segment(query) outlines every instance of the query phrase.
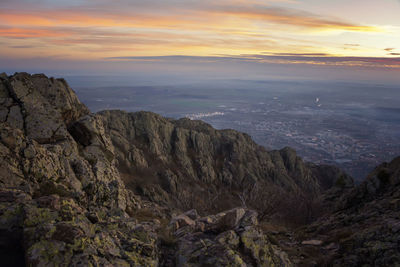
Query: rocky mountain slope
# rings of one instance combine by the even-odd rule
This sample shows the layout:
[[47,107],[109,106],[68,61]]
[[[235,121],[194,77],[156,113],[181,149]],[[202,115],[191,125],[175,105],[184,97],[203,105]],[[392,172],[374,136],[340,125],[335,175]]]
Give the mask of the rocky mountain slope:
[[[232,130],[216,130],[204,122],[185,119],[176,120],[164,118],[159,115],[149,112],[129,113],[117,110],[100,112],[106,132],[115,148],[115,154],[120,172],[128,187],[160,204],[165,204],[185,208],[195,207],[199,210],[206,210],[211,212],[216,209],[220,210],[234,207],[241,204],[238,196],[256,186],[262,188],[277,186],[288,192],[302,192],[316,197],[325,188],[321,185],[323,180],[336,179],[339,175],[346,176],[336,168],[330,175],[319,176],[315,169],[308,166],[297,156],[294,150],[287,148],[277,151],[267,151],[262,147],[253,142],[248,135]],[[213,207],[216,202],[219,206]],[[345,177],[346,181],[352,179]],[[207,210],[210,206],[213,210]]]
[[400,156],[389,163],[383,163],[374,170],[360,186],[354,188],[336,200],[335,211],[320,218],[314,223],[299,230],[297,234],[303,238],[322,240],[322,244],[315,253],[319,254],[322,262],[329,263],[333,262],[335,266],[398,266],[400,262]]
[[[379,168],[359,187],[354,187],[351,178],[337,168],[304,163],[291,148],[286,148],[279,151],[268,151],[254,143],[248,135],[231,130],[216,130],[204,122],[185,119],[173,120],[148,112],[127,113],[122,111],[104,111],[94,115],[82,104],[64,80],[22,73],[9,76],[0,74],[0,255],[2,266],[232,266],[285,266],[323,263],[328,265],[349,262],[357,266],[372,258],[377,263],[398,263],[399,244],[394,241],[399,210],[398,199],[399,177],[398,160]],[[347,233],[355,226],[366,229],[360,233],[341,236],[334,240],[329,240],[342,230]],[[311,249],[303,240],[317,239],[319,246],[311,245],[314,254],[301,253]],[[271,231],[265,224],[284,224],[283,232]],[[311,223],[295,231],[286,227],[305,223]],[[378,228],[377,218],[384,218],[385,227]],[[368,249],[378,247],[375,255]]]

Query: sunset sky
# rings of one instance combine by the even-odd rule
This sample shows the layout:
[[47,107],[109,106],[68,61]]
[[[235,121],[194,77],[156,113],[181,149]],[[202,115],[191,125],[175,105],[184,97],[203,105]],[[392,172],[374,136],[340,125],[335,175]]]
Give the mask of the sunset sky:
[[201,0],[140,0],[116,0],[112,1],[98,0],[0,0],[0,67],[6,71],[31,69],[69,71],[73,69],[81,71],[112,70],[116,71],[132,67],[132,72],[142,63],[150,70],[152,65],[161,72],[160,62],[178,65],[218,62],[224,64],[241,62],[272,65],[342,67],[381,72],[400,73],[400,0],[337,0],[333,1],[315,0],[221,0],[217,1]]

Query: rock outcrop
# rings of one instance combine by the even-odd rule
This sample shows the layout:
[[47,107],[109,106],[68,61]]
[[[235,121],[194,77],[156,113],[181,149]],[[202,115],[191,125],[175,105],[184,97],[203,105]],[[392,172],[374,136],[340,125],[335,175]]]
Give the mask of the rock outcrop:
[[231,210],[214,215],[203,217],[197,216],[189,218],[190,214],[183,214],[172,219],[171,225],[177,240],[177,249],[175,254],[176,262],[176,266],[280,266],[292,266],[285,252],[271,243],[263,232],[257,228],[257,212],[240,208],[236,208]]
[[[146,266],[157,265],[158,259],[155,230],[157,225],[138,223],[136,219],[128,215],[140,205],[132,192],[126,190],[115,164],[114,149],[109,138],[105,134],[102,122],[98,115],[90,114],[87,108],[81,104],[73,92],[63,80],[49,79],[42,75],[30,75],[22,73],[9,77],[0,79],[1,110],[0,127],[0,215],[1,248],[12,255],[9,266],[24,263],[29,266],[86,266],[91,264],[99,266],[141,265]],[[81,129],[87,140],[83,143],[77,129]]]
[[[290,255],[294,262],[307,265],[326,266],[395,266],[400,265],[400,156],[389,163],[384,163],[376,168],[366,179],[362,184],[344,192],[341,196],[335,199],[335,205],[331,205],[332,211],[321,217],[317,221],[298,230],[295,234],[297,242],[290,244],[288,251],[296,249],[296,253]],[[310,244],[310,240],[319,242]]]

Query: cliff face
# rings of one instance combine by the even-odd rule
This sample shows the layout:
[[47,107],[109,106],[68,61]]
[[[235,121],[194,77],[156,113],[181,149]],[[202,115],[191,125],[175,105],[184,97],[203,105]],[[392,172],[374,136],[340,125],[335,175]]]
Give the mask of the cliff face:
[[324,189],[321,185],[324,179],[336,179],[335,175],[339,174],[341,170],[333,169],[331,173],[326,173],[322,176],[304,163],[294,150],[287,148],[277,151],[267,151],[262,147],[253,142],[248,135],[232,130],[216,130],[204,122],[185,119],[176,120],[164,118],[156,114],[148,112],[127,113],[122,111],[104,111],[99,113],[114,146],[119,170],[130,188],[144,194],[148,198],[161,204],[170,204],[188,208],[192,205],[201,210],[211,206],[206,199],[220,196],[228,201],[218,200],[221,208],[231,208],[241,204],[237,195],[249,190],[255,186],[263,188],[277,186],[288,192],[303,192],[315,197]]
[[[22,73],[11,76],[0,74],[0,258],[2,266],[85,266],[89,265],[104,266],[289,266],[303,261],[305,256],[290,252],[309,248],[300,244],[304,238],[318,238],[327,243],[320,235],[324,232],[335,234],[338,228],[348,230],[353,226],[365,227],[363,234],[351,236],[352,248],[363,249],[359,253],[363,258],[375,244],[383,247],[374,257],[384,263],[396,262],[396,258],[383,259],[381,255],[394,252],[395,241],[390,241],[391,233],[397,233],[399,173],[398,160],[380,167],[360,187],[354,188],[351,178],[335,167],[305,164],[290,147],[277,151],[268,151],[254,143],[248,135],[231,130],[216,130],[204,122],[185,119],[173,120],[148,112],[127,113],[122,111],[108,111],[92,114],[79,100],[64,80]],[[274,238],[275,233],[264,229],[265,221],[278,222],[283,218],[304,223],[314,220],[322,213],[314,210],[322,204],[325,215],[317,222],[293,234],[286,232],[280,241]],[[346,252],[348,241],[337,240],[327,254],[325,248],[316,248],[318,255],[334,255],[336,262],[342,264],[351,258],[356,265],[364,260]],[[369,228],[384,207],[384,222],[392,228]],[[387,237],[385,244],[377,243],[380,235]],[[358,216],[364,216],[365,224]],[[285,243],[288,236],[293,239]],[[310,256],[312,263],[316,256]]]
[[[0,135],[0,157],[1,247],[5,265],[25,262],[27,266],[60,265],[86,265],[90,264],[105,265],[109,264],[118,265],[133,262],[143,265],[155,265],[158,261],[153,226],[138,224],[134,218],[129,217],[126,213],[136,209],[138,204],[133,193],[125,189],[116,167],[111,141],[105,134],[101,119],[97,116],[89,113],[88,109],[79,101],[73,92],[63,80],[49,79],[42,75],[31,75],[21,73],[8,78],[2,77],[0,87],[1,102]],[[69,125],[78,123],[89,132],[87,147],[76,142],[70,133]],[[133,249],[139,244],[150,249],[145,252]],[[143,240],[133,239],[137,235],[141,235]]]

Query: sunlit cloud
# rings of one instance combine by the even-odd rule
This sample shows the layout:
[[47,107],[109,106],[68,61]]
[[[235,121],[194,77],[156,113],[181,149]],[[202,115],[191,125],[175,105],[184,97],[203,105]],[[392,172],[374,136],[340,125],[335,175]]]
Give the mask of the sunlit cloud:
[[[326,15],[310,11],[306,2],[293,0],[223,0],[219,1],[171,0],[160,1],[156,0],[117,0],[113,1],[97,0],[80,0],[62,1],[40,0],[3,0],[0,4],[0,41],[2,45],[0,56],[11,56],[17,58],[23,58],[33,54],[39,54],[46,57],[93,60],[107,58],[112,60],[141,56],[145,56],[147,60],[156,60],[150,56],[166,56],[170,55],[199,56],[204,60],[216,55],[220,58],[238,56],[241,61],[268,62],[290,64],[352,65],[357,66],[387,66],[397,69],[397,61],[374,62],[371,58],[394,57],[398,55],[394,48],[390,48],[399,31],[399,25],[378,25],[365,23],[368,19],[361,21],[349,21],[334,14]],[[255,55],[250,58],[242,55]],[[370,58],[363,62],[362,57]],[[330,58],[324,61],[319,58]]]
[[[0,12],[0,22],[7,25],[11,25],[52,26],[57,26],[61,25],[91,27],[146,27],[192,29],[223,28],[236,27],[243,28],[253,23],[254,20],[277,24],[314,29],[327,30],[357,31],[364,32],[379,32],[383,30],[378,27],[345,22],[338,19],[327,19],[307,12],[290,9],[276,8],[265,6],[253,6],[249,7],[239,6],[217,6],[213,5],[207,9],[201,8],[194,10],[187,10],[175,9],[176,14],[167,12],[163,13],[154,12],[150,14],[133,11],[126,13],[126,11],[119,14],[111,14],[102,10],[90,10],[86,11],[66,9],[54,10],[50,12],[30,12],[7,10]],[[240,20],[236,23],[235,24],[235,20]]]
[[363,32],[379,32],[383,30],[373,26],[360,25],[332,19],[325,19],[307,12],[290,9],[274,8],[259,6],[255,6],[251,8],[238,7],[232,8],[221,7],[219,13],[220,14],[226,14],[234,16],[243,17],[249,19],[253,19],[280,24],[314,29],[327,30],[358,31]]
[[66,36],[66,34],[62,32],[57,32],[51,29],[46,29],[30,28],[26,29],[22,28],[6,27],[1,27],[0,25],[0,36],[2,37],[17,38],[28,38],[49,37],[55,37]]

